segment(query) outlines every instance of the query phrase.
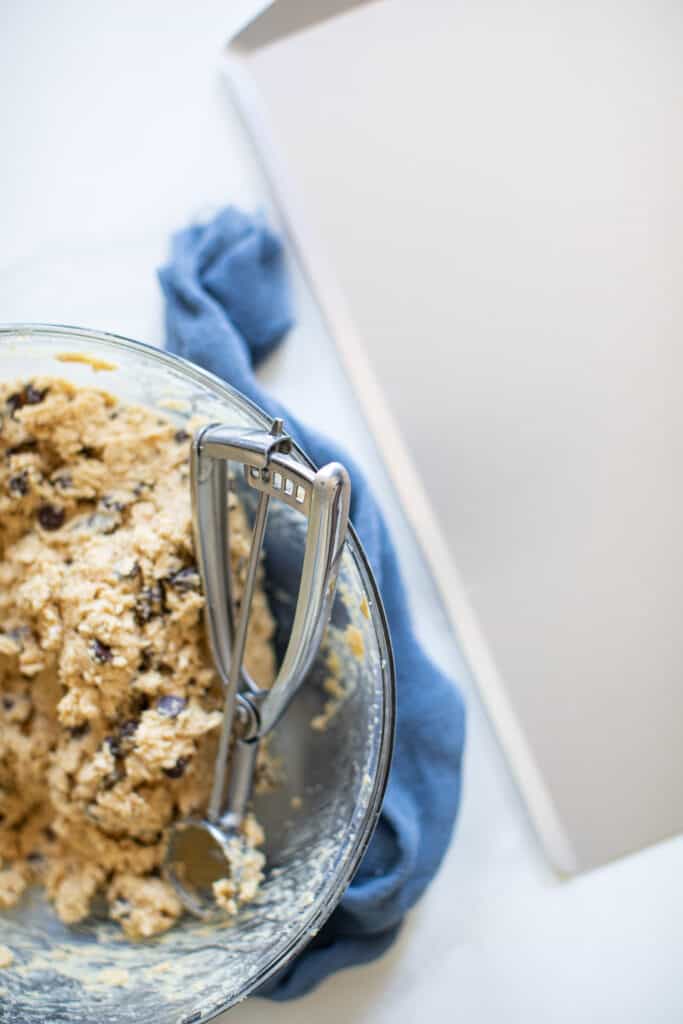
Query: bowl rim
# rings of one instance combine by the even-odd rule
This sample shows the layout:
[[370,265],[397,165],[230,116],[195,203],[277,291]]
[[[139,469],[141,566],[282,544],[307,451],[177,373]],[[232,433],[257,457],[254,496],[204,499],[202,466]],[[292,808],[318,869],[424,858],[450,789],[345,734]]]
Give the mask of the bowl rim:
[[[349,852],[337,883],[314,915],[291,940],[277,958],[246,983],[239,993],[193,1018],[194,1024],[204,1024],[255,992],[267,981],[293,961],[325,924],[342,899],[366,852],[378,823],[388,783],[395,743],[396,721],[396,668],[387,615],[370,562],[353,524],[349,522],[348,541],[363,583],[372,599],[370,607],[381,656],[382,700],[382,713],[376,771],[368,804],[359,829],[356,843]],[[268,426],[272,418],[256,403],[223,379],[182,357],[151,344],[138,341],[117,333],[73,325],[29,321],[0,323],[0,340],[10,336],[33,336],[73,338],[86,342],[99,342],[142,355],[171,369],[178,370],[226,399],[233,401]],[[310,467],[316,469],[316,464],[295,441],[293,447],[298,456]]]

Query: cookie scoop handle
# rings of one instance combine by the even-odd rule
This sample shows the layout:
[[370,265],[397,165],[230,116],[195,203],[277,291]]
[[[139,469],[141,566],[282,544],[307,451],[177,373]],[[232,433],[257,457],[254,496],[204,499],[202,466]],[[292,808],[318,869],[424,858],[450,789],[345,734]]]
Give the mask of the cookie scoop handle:
[[350,480],[346,470],[340,463],[328,463],[314,474],[311,485],[309,519],[299,591],[290,639],[275,682],[269,690],[245,695],[245,700],[253,705],[258,723],[258,736],[263,737],[274,728],[295,696],[308,673],[318,653],[331,612],[348,523],[350,496]]

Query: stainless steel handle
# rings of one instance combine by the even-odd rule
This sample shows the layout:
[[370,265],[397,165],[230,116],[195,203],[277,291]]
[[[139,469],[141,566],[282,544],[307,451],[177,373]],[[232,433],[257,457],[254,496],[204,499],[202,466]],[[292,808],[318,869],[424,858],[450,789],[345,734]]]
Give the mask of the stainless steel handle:
[[238,690],[242,674],[252,602],[260,561],[270,499],[267,493],[261,493],[259,500],[255,521],[240,614],[236,625],[234,647],[227,686],[224,689],[224,710],[213,784],[208,807],[208,818],[213,822],[222,814],[228,753],[232,734],[233,721],[237,705]]
[[313,478],[309,521],[300,586],[291,636],[278,674],[272,688],[255,695],[245,695],[247,701],[253,705],[258,719],[258,736],[263,737],[277,724],[305,678],[317,654],[331,610],[348,521],[350,494],[350,481],[346,470],[340,463],[330,463],[318,471]]
[[235,740],[230,759],[230,770],[225,801],[222,811],[218,820],[220,827],[226,831],[239,829],[246,813],[249,802],[251,798],[259,746],[258,741],[250,742]]
[[207,600],[205,610],[206,627],[214,663],[224,686],[228,687],[234,626],[234,607],[230,584],[231,573],[225,569],[230,566],[229,529],[227,506],[227,462],[213,457],[204,449],[203,438],[212,427],[203,427],[195,436],[192,448],[190,469],[195,547],[200,575]]

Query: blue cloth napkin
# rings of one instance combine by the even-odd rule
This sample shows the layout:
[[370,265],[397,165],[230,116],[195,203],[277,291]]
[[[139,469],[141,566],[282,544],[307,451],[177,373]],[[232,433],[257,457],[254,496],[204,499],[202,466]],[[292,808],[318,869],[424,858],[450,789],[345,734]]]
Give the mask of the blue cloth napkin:
[[455,683],[437,668],[416,638],[393,543],[381,513],[362,474],[339,446],[302,424],[259,385],[253,369],[280,344],[293,321],[281,243],[259,216],[251,217],[230,206],[208,224],[191,226],[173,237],[170,262],[158,273],[166,304],[167,350],[193,361],[228,381],[271,415],[283,417],[289,432],[317,464],[339,459],[348,467],[352,482],[351,517],[368,556],[384,601],[394,648],[397,672],[397,725],[395,753],[380,822],[366,854],[343,899],[319,934],[295,961],[258,993],[281,1001],[304,994],[332,972],[377,958],[394,942],[406,912],[418,901],[438,868],[450,841],[459,804],[465,725],[463,704]]

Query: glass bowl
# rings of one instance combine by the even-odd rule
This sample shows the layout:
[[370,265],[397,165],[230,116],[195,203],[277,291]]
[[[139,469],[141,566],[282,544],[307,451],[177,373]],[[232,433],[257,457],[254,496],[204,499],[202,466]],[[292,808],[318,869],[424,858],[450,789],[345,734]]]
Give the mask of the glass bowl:
[[[341,898],[368,845],[379,814],[390,764],[394,722],[394,677],[389,633],[373,576],[355,533],[350,529],[344,553],[337,596],[326,642],[341,658],[348,695],[324,732],[313,731],[309,723],[324,707],[322,654],[273,736],[273,751],[283,762],[286,778],[275,793],[255,798],[255,812],[266,828],[268,867],[261,897],[231,927],[206,925],[188,916],[168,934],[147,942],[130,943],[104,915],[72,928],[62,925],[37,889],[14,910],[0,913],[0,941],[12,950],[15,965],[0,973],[0,1021],[15,1024],[100,1024],[103,1020],[125,1024],[201,1024],[247,996],[290,962],[316,934]],[[0,327],[0,378],[9,379],[45,375],[62,376],[77,385],[102,387],[123,401],[156,408],[180,424],[196,414],[213,421],[262,427],[271,421],[257,406],[225,383],[184,360],[127,339],[81,329],[42,325]],[[268,594],[281,639],[286,633],[298,587],[297,560],[303,553],[305,520],[281,503],[275,503],[265,543]],[[344,633],[350,622],[363,633],[363,654],[351,652]]]

